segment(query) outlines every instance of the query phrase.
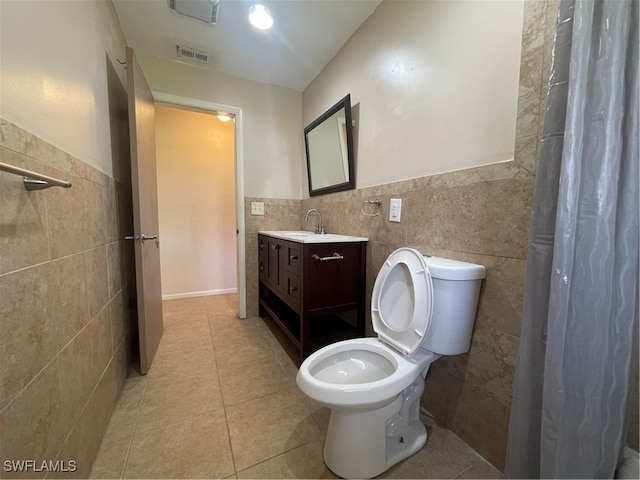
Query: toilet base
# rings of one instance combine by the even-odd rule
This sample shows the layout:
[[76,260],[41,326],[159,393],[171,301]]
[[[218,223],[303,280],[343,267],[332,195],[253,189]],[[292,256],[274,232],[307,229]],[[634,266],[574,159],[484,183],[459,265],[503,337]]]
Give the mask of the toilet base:
[[[360,411],[332,409],[324,450],[324,459],[327,466],[332,472],[343,478],[372,478],[382,473],[394,465],[417,452],[426,444],[427,432],[418,415],[419,405],[419,397],[406,398],[407,389],[385,406],[374,410]],[[406,412],[403,428],[397,428],[398,412]],[[396,421],[394,427],[389,427],[394,418]],[[421,378],[415,383],[424,383]],[[419,393],[413,388],[413,394]]]
[[427,438],[427,433],[426,428],[420,419],[411,423],[407,431],[402,438],[387,436],[387,466],[385,470],[414,454],[418,451],[425,445]]

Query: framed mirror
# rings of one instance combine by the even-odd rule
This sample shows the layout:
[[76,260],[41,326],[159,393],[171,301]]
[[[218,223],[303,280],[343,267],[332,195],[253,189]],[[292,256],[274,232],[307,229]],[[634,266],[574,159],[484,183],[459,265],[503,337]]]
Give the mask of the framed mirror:
[[350,97],[350,93],[342,99],[304,129],[309,189],[309,195],[313,196],[347,190],[355,189],[353,130]]

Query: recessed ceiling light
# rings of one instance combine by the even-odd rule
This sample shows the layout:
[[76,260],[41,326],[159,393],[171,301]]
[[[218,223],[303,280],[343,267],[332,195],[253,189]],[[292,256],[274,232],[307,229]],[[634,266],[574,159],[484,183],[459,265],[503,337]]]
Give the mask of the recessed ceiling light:
[[263,5],[259,4],[255,4],[249,8],[249,19],[251,24],[255,27],[259,29],[266,30],[272,27],[273,23],[273,19],[268,9]]

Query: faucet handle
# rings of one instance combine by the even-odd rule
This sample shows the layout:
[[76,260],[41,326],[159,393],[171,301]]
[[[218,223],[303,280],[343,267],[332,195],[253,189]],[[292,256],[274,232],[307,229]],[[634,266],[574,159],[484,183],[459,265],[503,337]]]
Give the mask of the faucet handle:
[[322,234],[326,234],[326,225],[322,224],[324,225],[321,225],[317,226],[317,231],[316,233]]

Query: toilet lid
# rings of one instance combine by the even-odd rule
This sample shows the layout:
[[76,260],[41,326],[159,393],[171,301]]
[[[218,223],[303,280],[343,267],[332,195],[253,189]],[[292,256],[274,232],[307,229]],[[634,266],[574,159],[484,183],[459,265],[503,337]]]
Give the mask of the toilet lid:
[[409,355],[415,352],[421,344],[427,332],[431,319],[433,290],[431,277],[428,266],[422,254],[415,249],[407,248],[401,248],[391,253],[379,271],[373,288],[371,310],[373,328],[380,338],[404,354]]

